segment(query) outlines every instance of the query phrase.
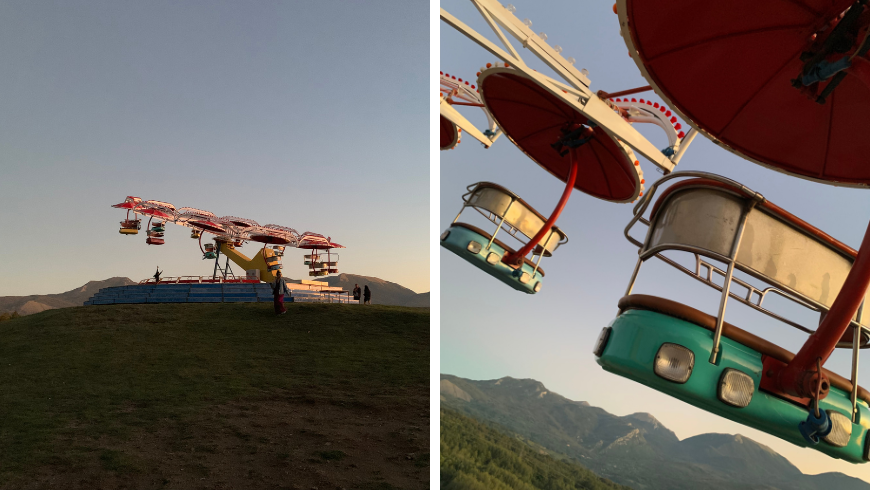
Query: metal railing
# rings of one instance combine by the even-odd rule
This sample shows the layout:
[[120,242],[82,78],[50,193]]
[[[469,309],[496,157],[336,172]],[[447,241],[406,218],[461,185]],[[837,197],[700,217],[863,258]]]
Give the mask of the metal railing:
[[180,276],[176,277],[170,277],[162,278],[158,281],[153,278],[144,279],[138,282],[139,285],[152,284],[189,284],[228,283],[260,283],[260,280],[237,277],[226,279],[220,276],[216,277],[208,276]]
[[[818,302],[786,286],[758,288],[741,279],[732,276],[736,265],[736,256],[748,209],[765,200],[762,195],[733,180],[706,172],[688,171],[673,173],[662,178],[652,185],[645,196],[633,208],[634,215],[624,230],[625,239],[639,248],[639,255],[625,294],[631,294],[642,263],[651,257],[656,257],[671,266],[722,293],[718,313],[710,362],[715,363],[724,320],[727,299],[732,298],[749,307],[810,335],[816,331],[769,310],[761,305],[768,294],[780,296],[815,312],[824,313],[829,309]],[[651,222],[643,217],[660,185],[673,179],[686,177],[704,178],[728,184],[744,193],[749,202],[741,214],[741,220],[735,232],[735,239],[728,256],[695,246],[687,245],[648,248],[650,237],[649,230],[642,243],[629,234],[638,221],[651,229]],[[851,384],[852,421],[856,421],[857,413],[858,370],[859,350],[870,346],[861,346],[862,333],[870,333],[870,328],[853,319],[849,326],[853,328]],[[692,253],[696,262],[694,271],[663,255],[667,249]],[[702,255],[728,264],[728,269],[724,270],[702,259]],[[747,292],[741,295],[729,290],[733,284],[743,287]],[[746,270],[740,270],[763,282],[765,278]],[[715,275],[724,278],[723,284],[719,285],[713,279]],[[856,317],[862,319],[863,301]]]

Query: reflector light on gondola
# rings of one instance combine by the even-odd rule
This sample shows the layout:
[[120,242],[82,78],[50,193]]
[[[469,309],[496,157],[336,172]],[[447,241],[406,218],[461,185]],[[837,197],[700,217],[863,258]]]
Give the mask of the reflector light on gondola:
[[479,243],[475,241],[470,241],[467,246],[467,250],[472,253],[477,254],[481,251],[482,247],[483,246]]
[[486,261],[490,264],[496,264],[500,261],[501,257],[496,253],[492,252],[487,255]]
[[754,381],[750,376],[736,369],[728,368],[723,371],[718,388],[718,398],[723,402],[734,407],[741,408],[748,406],[751,401],[754,391]]
[[677,383],[682,384],[688,381],[694,367],[694,353],[689,349],[680,345],[672,343],[663,343],[659,349],[655,358],[654,370],[655,374],[664,379]]
[[825,442],[836,447],[845,447],[851,439],[852,431],[852,423],[848,416],[833,410],[826,410],[832,425],[832,431],[823,438]]

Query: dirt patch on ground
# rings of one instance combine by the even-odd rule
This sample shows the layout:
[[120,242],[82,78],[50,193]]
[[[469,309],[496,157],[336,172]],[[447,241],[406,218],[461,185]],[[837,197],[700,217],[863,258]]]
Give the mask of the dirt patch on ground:
[[100,437],[96,439],[79,436],[65,438],[60,444],[77,449],[78,461],[58,461],[57,465],[44,466],[25,480],[17,479],[3,488],[124,489],[343,489],[384,490],[429,488],[429,428],[428,399],[424,395],[378,400],[375,404],[321,400],[272,399],[263,401],[239,401],[221,405],[193,414],[183,421],[161,420],[147,429],[133,429],[123,438]]

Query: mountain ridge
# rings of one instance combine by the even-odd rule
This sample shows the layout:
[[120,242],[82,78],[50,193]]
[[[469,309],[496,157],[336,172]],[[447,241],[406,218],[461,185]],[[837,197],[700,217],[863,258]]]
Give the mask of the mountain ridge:
[[640,412],[623,416],[616,416],[600,408],[570,400],[548,389],[538,380],[506,377],[495,380],[477,381],[441,374],[441,404],[480,421],[497,426],[544,447],[548,450],[575,460],[602,477],[639,490],[654,489],[732,488],[756,488],[788,490],[818,490],[832,488],[847,490],[869,490],[870,484],[841,473],[825,473],[818,475],[805,475],[788,460],[768,447],[740,434],[701,434],[681,440],[651,414]]
[[[10,313],[15,312],[23,316],[41,312],[50,309],[80,306],[101,288],[133,285],[138,283],[126,277],[113,277],[103,280],[94,280],[74,289],[61,293],[19,296],[0,296],[0,313],[6,312]],[[429,292],[423,293],[417,293],[396,283],[374,277],[349,274],[342,274],[321,279],[333,286],[341,286],[351,291],[354,283],[359,283],[361,288],[368,283],[372,291],[372,304],[378,304],[400,306],[429,307]]]

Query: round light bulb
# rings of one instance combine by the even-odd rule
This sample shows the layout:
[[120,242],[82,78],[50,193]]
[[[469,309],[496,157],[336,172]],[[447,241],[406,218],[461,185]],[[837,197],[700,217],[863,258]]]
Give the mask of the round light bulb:
[[532,25],[532,21],[529,19],[527,18],[523,20],[523,24],[527,26],[527,27],[531,27]]
[[508,4],[505,8],[511,13],[515,13],[516,11],[516,7],[512,4]]
[[572,57],[570,57],[566,60],[570,63],[568,64],[575,65],[573,64],[577,61]]
[[537,35],[544,41],[546,41],[548,38],[548,36],[543,32],[541,32]]
[[589,75],[589,71],[587,69],[583,68],[582,70],[581,68],[581,74],[585,75],[583,76],[587,76]]
[[554,50],[557,54],[562,52],[562,47],[558,45],[554,45],[553,48]]

